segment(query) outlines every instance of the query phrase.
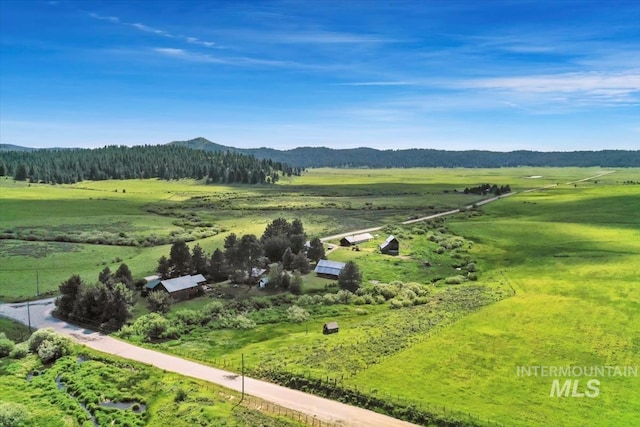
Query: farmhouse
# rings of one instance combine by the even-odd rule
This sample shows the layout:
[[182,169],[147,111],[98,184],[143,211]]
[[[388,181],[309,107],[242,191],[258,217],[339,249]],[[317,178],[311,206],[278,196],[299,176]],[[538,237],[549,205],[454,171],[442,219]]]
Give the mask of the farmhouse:
[[323,334],[327,334],[338,333],[339,331],[339,327],[338,323],[334,321],[335,322],[329,322],[324,324],[323,329]]
[[394,255],[399,255],[399,241],[393,235],[389,235],[385,241],[381,244],[379,246],[381,253],[385,254]]
[[350,246],[366,242],[373,239],[373,236],[369,233],[364,233],[362,234],[354,235],[345,237],[340,240],[340,245],[343,246]]
[[203,275],[199,274],[197,275],[184,276],[176,278],[163,280],[157,279],[147,283],[145,287],[147,291],[163,291],[169,293],[175,301],[184,300],[194,297],[198,292],[202,284],[206,283],[206,280]]
[[340,273],[345,266],[345,263],[335,261],[323,260],[319,260],[315,268],[315,273],[319,276],[333,279],[337,279]]

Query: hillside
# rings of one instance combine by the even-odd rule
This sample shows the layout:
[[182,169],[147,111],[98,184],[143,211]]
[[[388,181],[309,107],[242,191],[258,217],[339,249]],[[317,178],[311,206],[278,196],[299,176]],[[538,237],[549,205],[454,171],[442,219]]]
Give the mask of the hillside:
[[402,167],[452,167],[485,168],[526,166],[577,167],[640,167],[640,150],[615,150],[558,152],[540,152],[524,150],[508,152],[497,152],[481,150],[455,151],[428,149],[381,150],[364,147],[351,149],[334,149],[323,147],[300,147],[289,150],[277,150],[265,147],[246,149],[230,147],[211,142],[204,138],[197,138],[192,140],[171,142],[170,145],[178,145],[208,151],[227,151],[252,155],[260,159],[267,159],[303,168],[316,167],[364,167],[379,168]]

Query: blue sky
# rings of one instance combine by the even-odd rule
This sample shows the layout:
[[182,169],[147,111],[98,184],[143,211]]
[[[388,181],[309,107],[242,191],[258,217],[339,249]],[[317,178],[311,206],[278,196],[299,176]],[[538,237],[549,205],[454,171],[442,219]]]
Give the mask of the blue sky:
[[298,1],[55,1],[1,0],[0,5],[0,142],[21,145],[94,147],[109,144],[156,144],[202,136],[226,146],[287,149],[305,145],[344,148],[365,146],[382,149],[412,148],[567,151],[571,150],[640,149],[640,1],[546,0]]

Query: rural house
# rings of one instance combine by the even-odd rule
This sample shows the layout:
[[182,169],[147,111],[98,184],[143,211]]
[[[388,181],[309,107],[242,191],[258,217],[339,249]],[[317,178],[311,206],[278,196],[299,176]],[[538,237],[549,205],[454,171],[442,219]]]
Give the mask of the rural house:
[[334,321],[335,322],[329,322],[324,324],[323,329],[323,334],[328,335],[326,334],[338,333],[339,331],[339,327],[338,323]]
[[207,282],[203,275],[198,274],[163,280],[157,279],[147,283],[145,287],[147,291],[163,291],[169,293],[173,299],[177,301],[189,299],[197,295],[201,285]]
[[345,263],[341,262],[325,260],[319,260],[315,268],[315,273],[319,276],[328,278],[333,279],[337,279],[340,273],[345,266]]
[[385,254],[394,255],[399,255],[399,241],[393,235],[389,235],[385,241],[381,244],[379,246],[381,253]]
[[340,245],[343,246],[350,246],[355,245],[366,242],[373,239],[373,236],[369,233],[365,233],[361,234],[343,237],[340,241]]

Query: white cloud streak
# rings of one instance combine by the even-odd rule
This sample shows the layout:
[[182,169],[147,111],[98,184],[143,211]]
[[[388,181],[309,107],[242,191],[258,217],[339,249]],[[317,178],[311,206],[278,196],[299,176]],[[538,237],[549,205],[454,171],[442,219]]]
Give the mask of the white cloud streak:
[[586,72],[568,73],[549,75],[540,75],[492,78],[469,80],[459,83],[459,88],[496,91],[504,94],[525,95],[535,98],[545,98],[550,101],[560,101],[568,104],[583,105],[635,105],[640,104],[640,70],[633,70],[621,73],[606,73]]
[[279,67],[295,66],[300,64],[284,61],[270,60],[247,57],[219,57],[207,54],[198,53],[176,48],[154,48],[152,51],[159,54],[170,57],[192,62],[229,65],[236,66],[256,66]]
[[96,13],[90,13],[89,16],[95,19],[105,21],[116,24],[130,27],[142,32],[153,34],[163,37],[180,40],[190,44],[211,48],[215,47],[215,42],[202,40],[196,37],[178,34],[174,34],[164,30],[155,28],[141,23],[132,23],[126,22],[115,16],[102,16]]
[[368,82],[357,82],[339,83],[333,84],[339,86],[413,86],[418,84],[417,82],[409,81],[370,81]]

